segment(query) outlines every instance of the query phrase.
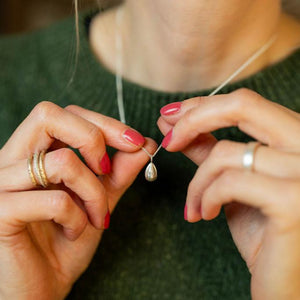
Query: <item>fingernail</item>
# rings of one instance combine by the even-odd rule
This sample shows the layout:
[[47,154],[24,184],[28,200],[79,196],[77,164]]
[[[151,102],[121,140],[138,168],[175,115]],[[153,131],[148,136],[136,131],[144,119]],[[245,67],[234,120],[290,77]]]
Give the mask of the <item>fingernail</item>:
[[184,212],[184,218],[187,222],[187,205],[185,205]]
[[100,167],[103,174],[109,174],[111,170],[111,165],[109,157],[107,153],[107,151],[102,158],[100,163]]
[[180,111],[182,103],[180,102],[173,102],[175,103],[171,103],[161,108],[160,113],[163,115],[171,115],[176,113]]
[[169,131],[165,137],[162,142],[162,146],[163,148],[167,148],[167,147],[169,144],[172,138],[173,130],[173,129]]
[[109,211],[108,211],[105,217],[104,222],[104,228],[105,230],[109,228],[110,222],[110,215]]
[[135,146],[140,146],[144,144],[145,143],[145,139],[141,134],[136,131],[132,129],[127,129],[123,134],[124,139],[131,143],[132,144],[137,145]]

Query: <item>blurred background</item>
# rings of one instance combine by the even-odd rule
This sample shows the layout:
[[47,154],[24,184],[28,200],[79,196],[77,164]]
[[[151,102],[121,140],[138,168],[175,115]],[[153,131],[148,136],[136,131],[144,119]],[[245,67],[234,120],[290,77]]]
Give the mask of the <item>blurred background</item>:
[[[73,0],[4,0],[0,0],[0,34],[4,34],[19,33],[34,30],[48,25],[55,21],[74,14],[74,9]],[[86,9],[99,6],[102,8],[106,7],[120,1],[121,0],[78,0],[80,10]]]
[[[73,0],[0,0],[0,34],[20,33],[21,32],[29,31],[46,26],[57,20],[61,19],[74,13]],[[79,0],[80,4],[80,10],[92,7],[97,7],[97,1],[103,9],[105,7],[119,1],[120,0]],[[290,13],[300,17],[300,0],[283,0],[284,8]]]

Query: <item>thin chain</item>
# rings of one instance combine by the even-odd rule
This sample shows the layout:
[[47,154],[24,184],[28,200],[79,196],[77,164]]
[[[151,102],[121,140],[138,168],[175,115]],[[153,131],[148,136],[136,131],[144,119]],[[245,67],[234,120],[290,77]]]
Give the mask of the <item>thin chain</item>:
[[159,151],[161,149],[162,145],[161,143],[157,149],[154,154],[151,155],[143,146],[142,149],[150,158],[151,160],[151,163],[153,159]]
[[[124,109],[123,88],[122,76],[123,72],[123,47],[122,38],[120,32],[122,17],[122,12],[120,6],[116,14],[116,30],[115,34],[116,54],[116,81],[117,99],[120,121],[126,125],[125,111]],[[272,37],[249,58],[235,71],[223,82],[214,90],[207,96],[212,96],[217,93],[232,80],[246,68],[256,59],[266,51],[274,43],[277,38],[276,33]],[[149,157],[152,163],[153,159],[162,147],[161,143],[155,153],[151,155],[143,146],[142,149]]]
[[268,49],[274,43],[277,38],[277,35],[275,34],[268,40],[269,41],[260,48],[248,59],[232,74],[222,83],[212,92],[208,95],[211,96],[212,96],[216,94],[217,93],[232,80],[246,68],[256,59]]
[[123,56],[122,58],[123,50],[123,46],[122,39],[120,33],[121,22],[122,18],[121,11],[122,10],[118,9],[116,15],[116,23],[117,27],[115,36],[116,56],[116,82],[117,100],[119,113],[120,121],[125,124],[126,124],[123,95],[123,85],[122,81],[123,67]]

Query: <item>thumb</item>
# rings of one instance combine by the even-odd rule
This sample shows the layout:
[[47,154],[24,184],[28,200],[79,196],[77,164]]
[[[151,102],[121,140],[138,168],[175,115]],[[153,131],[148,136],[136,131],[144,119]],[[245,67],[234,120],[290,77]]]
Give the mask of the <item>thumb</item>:
[[[131,153],[127,152],[119,151],[114,155],[111,162],[112,164],[112,170],[110,174],[104,176],[102,181],[108,195],[108,199],[109,211],[112,212],[117,204],[120,198],[130,186],[134,181],[141,170],[149,160],[149,156],[141,149],[141,150]],[[143,147],[151,154],[155,152],[157,148],[157,144],[151,138],[147,138]]]

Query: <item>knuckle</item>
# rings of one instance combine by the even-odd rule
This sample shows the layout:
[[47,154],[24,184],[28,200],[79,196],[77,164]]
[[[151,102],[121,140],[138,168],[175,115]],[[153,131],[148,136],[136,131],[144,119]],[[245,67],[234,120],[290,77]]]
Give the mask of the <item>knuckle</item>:
[[49,101],[42,101],[35,106],[32,112],[33,116],[44,123],[49,117],[50,116],[57,113],[59,109],[59,106]]
[[87,137],[87,143],[90,144],[98,144],[102,143],[103,139],[103,136],[101,130],[96,126],[92,124],[88,130]]
[[231,141],[227,140],[222,140],[218,142],[213,148],[210,155],[211,159],[222,158],[227,157],[229,152],[231,151],[233,144]]
[[67,167],[76,165],[78,161],[78,157],[76,155],[71,149],[67,148],[63,148],[56,151],[55,152],[55,162],[59,164],[60,165],[67,166]]
[[250,108],[257,105],[257,103],[260,98],[257,93],[249,89],[245,88],[241,88],[231,93],[232,97],[232,101],[231,101],[233,108],[234,113],[244,114],[248,113]]
[[82,210],[78,208],[78,213],[76,216],[76,222],[73,222],[71,226],[68,228],[68,232],[73,236],[75,236],[78,238],[79,236],[84,230],[88,222],[88,220],[87,216]]
[[73,201],[69,195],[66,192],[62,191],[55,191],[52,195],[50,199],[50,204],[54,211],[57,212],[57,211],[62,212],[70,211],[70,210],[73,205]]
[[241,87],[243,88],[240,88],[232,92],[232,94],[236,95],[240,97],[248,97],[253,93],[254,93],[253,91],[247,88]]
[[66,179],[70,185],[71,183],[72,185],[74,179],[79,176],[80,176],[80,166],[79,168],[80,161],[76,154],[70,149],[68,148],[63,148],[56,151],[55,152],[53,160],[55,161],[56,170],[53,175],[53,178],[48,178],[54,183],[58,183],[63,176],[65,182]]
[[235,157],[235,153],[237,152],[237,143],[229,140],[221,140],[214,146],[209,155],[206,163],[210,166],[211,170],[217,170],[217,169],[221,171],[221,169],[228,168],[232,166],[234,160],[233,157]]
[[256,98],[258,94],[254,91],[250,89],[246,88],[240,88],[232,92],[232,94],[235,98],[244,99],[246,101],[250,99],[251,100],[252,98]]

